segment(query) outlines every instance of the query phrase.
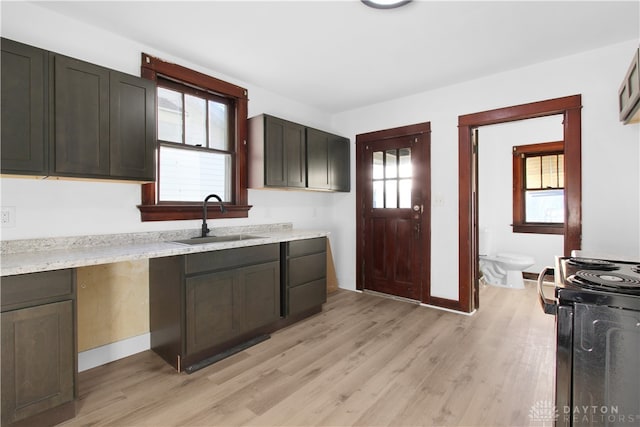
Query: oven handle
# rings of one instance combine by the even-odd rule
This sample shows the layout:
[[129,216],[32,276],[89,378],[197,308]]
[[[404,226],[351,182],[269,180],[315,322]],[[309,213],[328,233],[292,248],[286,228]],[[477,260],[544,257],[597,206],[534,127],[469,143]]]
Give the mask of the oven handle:
[[554,300],[546,298],[544,294],[543,287],[544,276],[548,273],[554,274],[554,268],[550,267],[545,267],[539,275],[538,278],[538,293],[540,302],[543,309],[544,313],[549,314],[555,315],[557,312],[557,306]]

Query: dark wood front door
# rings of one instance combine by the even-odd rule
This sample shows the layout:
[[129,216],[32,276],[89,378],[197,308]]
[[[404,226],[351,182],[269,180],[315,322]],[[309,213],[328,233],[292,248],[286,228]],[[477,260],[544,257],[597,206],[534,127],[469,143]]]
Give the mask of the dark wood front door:
[[429,215],[430,184],[429,177],[429,123],[365,134],[357,136],[358,152],[358,263],[358,288],[370,290],[426,302],[429,298]]

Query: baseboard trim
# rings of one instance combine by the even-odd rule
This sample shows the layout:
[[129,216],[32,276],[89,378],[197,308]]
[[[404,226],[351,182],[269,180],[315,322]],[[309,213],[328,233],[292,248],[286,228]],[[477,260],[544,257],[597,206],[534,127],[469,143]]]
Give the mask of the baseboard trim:
[[78,353],[78,372],[80,372],[115,361],[146,350],[150,349],[150,333],[145,334],[129,338],[109,344]]

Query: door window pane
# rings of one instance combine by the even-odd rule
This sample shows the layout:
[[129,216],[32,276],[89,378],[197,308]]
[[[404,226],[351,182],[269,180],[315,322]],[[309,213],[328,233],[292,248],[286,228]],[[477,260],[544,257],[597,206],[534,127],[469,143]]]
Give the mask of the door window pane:
[[157,108],[158,116],[158,139],[164,141],[182,143],[182,120],[183,116],[182,93],[161,87],[157,87],[157,100],[158,104]]
[[384,181],[373,181],[373,208],[384,208]]
[[385,178],[397,178],[397,150],[387,150],[385,158]]
[[384,152],[378,151],[373,153],[373,179],[384,179]]
[[411,203],[412,197],[411,199],[412,189],[412,179],[401,179],[399,182],[399,208],[411,208],[412,202]]
[[386,180],[385,191],[385,208],[397,208],[398,206],[397,198],[398,198],[397,188],[398,182],[394,179],[392,180]]
[[412,177],[411,148],[404,148],[399,150],[399,177],[404,178],[408,178]]
[[185,97],[185,144],[196,146],[206,146],[206,101],[202,98],[186,94]]

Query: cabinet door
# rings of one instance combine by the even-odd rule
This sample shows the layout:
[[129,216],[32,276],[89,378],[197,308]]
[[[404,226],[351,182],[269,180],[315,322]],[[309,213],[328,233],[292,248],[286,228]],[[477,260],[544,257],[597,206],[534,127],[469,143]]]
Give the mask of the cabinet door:
[[2,313],[1,318],[2,342],[2,421],[3,425],[29,417],[73,400],[74,396],[74,382],[75,360],[73,305],[71,300]]
[[244,298],[242,310],[244,314],[244,328],[246,332],[269,324],[279,319],[280,315],[280,265],[279,261],[244,268],[241,271],[241,278],[244,290]]
[[52,54],[54,64],[54,98],[53,102],[55,119],[52,175],[96,177],[105,177],[109,175],[109,70],[105,68],[68,57]]
[[349,139],[314,129],[308,127],[307,132],[307,168],[308,188],[331,190],[336,191],[350,191],[350,152]]
[[240,333],[242,324],[241,314],[242,288],[239,280],[239,276],[236,270],[230,270],[190,278],[186,279],[186,354],[190,355],[224,342]]
[[303,126],[269,116],[265,116],[265,185],[281,187],[306,187],[306,163],[305,130]]
[[619,91],[619,102],[620,120],[626,123],[634,123],[640,121],[639,110],[640,112],[640,48],[637,49],[630,66],[624,79]]
[[335,191],[350,192],[350,142],[348,138],[333,135],[329,140],[328,154],[329,184],[330,189]]
[[329,162],[329,140],[330,134],[308,127],[306,136],[307,138],[307,167],[308,187],[316,189],[330,189]]
[[110,174],[112,178],[134,179],[146,181],[155,181],[155,150],[156,146],[155,127],[155,82],[111,70],[110,79]]
[[1,115],[0,122],[2,147],[1,154],[1,163],[2,173],[47,175],[46,128],[46,81],[47,53],[43,50],[2,38],[1,43],[2,52],[1,59]]

